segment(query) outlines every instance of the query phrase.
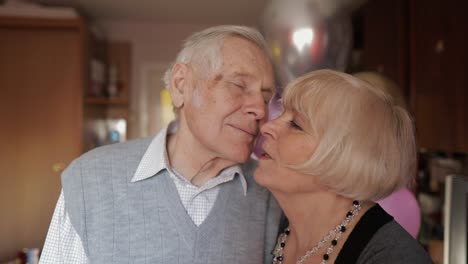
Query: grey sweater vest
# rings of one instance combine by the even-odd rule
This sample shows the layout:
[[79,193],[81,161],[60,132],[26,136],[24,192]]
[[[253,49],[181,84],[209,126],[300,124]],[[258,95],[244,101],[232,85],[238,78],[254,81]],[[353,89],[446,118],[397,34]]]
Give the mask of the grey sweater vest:
[[274,246],[281,212],[279,206],[269,192],[255,183],[252,176],[254,162],[250,161],[243,167],[248,185],[247,196],[244,196],[238,175],[233,181],[223,184],[211,212],[202,224],[198,227],[194,224],[181,203],[175,186],[165,170],[145,180],[131,183],[131,180],[143,155],[152,139],[142,139],[99,148],[85,154],[73,162],[62,175],[62,183],[65,201],[65,208],[69,215],[72,223],[82,241],[84,249],[91,263],[243,263],[271,263],[271,252]]

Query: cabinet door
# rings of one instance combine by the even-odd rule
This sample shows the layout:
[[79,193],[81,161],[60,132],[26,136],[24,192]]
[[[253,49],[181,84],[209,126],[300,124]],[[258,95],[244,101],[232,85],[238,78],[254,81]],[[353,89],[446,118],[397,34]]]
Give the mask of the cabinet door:
[[14,256],[16,251],[24,247],[42,247],[50,220],[60,191],[60,173],[64,166],[81,153],[82,114],[83,52],[82,38],[78,30],[60,28],[20,27],[0,24],[0,116],[1,120],[0,139],[0,166],[2,173],[0,177],[0,261]]
[[407,23],[409,6],[407,0],[373,0],[367,2],[362,10],[363,16],[363,35],[364,39],[363,44],[363,68],[367,71],[374,71],[379,72],[397,83],[405,96],[408,96],[408,52],[409,48],[408,39],[408,25]]
[[466,71],[468,65],[467,38],[468,31],[466,26],[468,22],[466,11],[468,7],[467,1],[457,0],[450,0],[444,1],[438,0],[414,1],[411,10],[411,41],[412,45],[411,52],[411,87],[414,100],[417,132],[420,147],[453,151],[468,151],[468,143],[466,139],[468,128],[468,117],[467,98],[468,79]]

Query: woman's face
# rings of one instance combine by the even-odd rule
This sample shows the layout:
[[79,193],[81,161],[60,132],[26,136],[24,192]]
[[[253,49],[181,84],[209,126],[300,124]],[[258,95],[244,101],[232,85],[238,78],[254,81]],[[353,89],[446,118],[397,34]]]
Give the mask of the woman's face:
[[305,117],[292,110],[286,110],[277,118],[268,122],[262,126],[260,131],[264,137],[263,149],[264,153],[259,157],[259,164],[257,169],[254,174],[257,182],[261,185],[271,190],[275,190],[283,192],[294,192],[309,191],[312,183],[315,187],[315,177],[301,173],[288,167],[288,165],[295,165],[300,164],[310,159],[317,147],[318,141],[310,132],[305,132],[311,130]]

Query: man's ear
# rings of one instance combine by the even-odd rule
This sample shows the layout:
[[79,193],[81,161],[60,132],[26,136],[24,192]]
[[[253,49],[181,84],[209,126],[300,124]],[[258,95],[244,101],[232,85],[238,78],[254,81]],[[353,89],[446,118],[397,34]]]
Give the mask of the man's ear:
[[188,92],[187,87],[190,81],[190,71],[189,67],[185,64],[180,63],[176,63],[172,68],[170,79],[170,85],[169,90],[172,102],[175,108],[179,108],[183,106],[184,102],[184,93]]

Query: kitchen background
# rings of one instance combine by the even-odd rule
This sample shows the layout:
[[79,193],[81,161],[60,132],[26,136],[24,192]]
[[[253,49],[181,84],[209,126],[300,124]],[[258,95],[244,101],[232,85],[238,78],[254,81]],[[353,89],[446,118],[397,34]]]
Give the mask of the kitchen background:
[[[0,169],[0,263],[14,263],[15,259],[25,262],[40,253],[60,189],[60,173],[71,161],[82,153],[97,146],[156,134],[173,116],[169,97],[161,80],[163,72],[179,50],[181,41],[193,32],[218,24],[241,24],[257,27],[266,36],[273,53],[280,88],[290,79],[310,70],[329,67],[352,73],[363,71],[376,72],[387,78],[387,83],[398,89],[415,120],[419,150],[419,167],[414,184],[397,204],[391,204],[389,209],[404,210],[400,205],[417,201],[406,216],[417,223],[410,228],[417,228],[415,235],[437,263],[442,263],[444,230],[443,215],[445,177],[449,174],[467,174],[468,130],[468,39],[467,17],[468,2],[460,0],[287,0],[197,0],[143,0],[139,1],[87,0],[48,0],[26,1],[0,1]],[[294,24],[299,18],[314,31],[304,31]],[[297,46],[310,45],[310,53],[292,52]],[[317,44],[307,41],[309,32],[322,41]]]

